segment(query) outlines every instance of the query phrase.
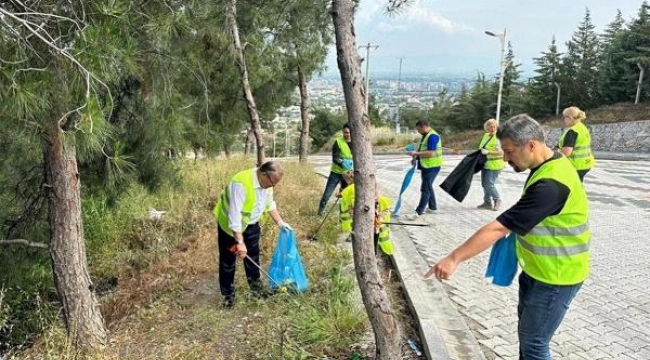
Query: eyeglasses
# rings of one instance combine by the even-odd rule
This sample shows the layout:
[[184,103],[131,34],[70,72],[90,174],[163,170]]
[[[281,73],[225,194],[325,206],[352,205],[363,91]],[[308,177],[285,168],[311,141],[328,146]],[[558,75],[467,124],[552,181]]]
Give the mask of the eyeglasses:
[[273,182],[272,178],[268,172],[264,171],[264,173],[268,179],[271,185],[271,187],[273,187],[277,184]]

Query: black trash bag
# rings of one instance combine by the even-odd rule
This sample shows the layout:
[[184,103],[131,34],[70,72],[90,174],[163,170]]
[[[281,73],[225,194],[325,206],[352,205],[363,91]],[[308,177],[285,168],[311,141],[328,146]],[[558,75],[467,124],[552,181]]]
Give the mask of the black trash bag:
[[464,157],[461,161],[440,186],[441,188],[459,202],[462,202],[468,193],[472,182],[473,175],[481,170],[484,166],[487,159],[485,155],[481,154],[481,150],[477,150]]

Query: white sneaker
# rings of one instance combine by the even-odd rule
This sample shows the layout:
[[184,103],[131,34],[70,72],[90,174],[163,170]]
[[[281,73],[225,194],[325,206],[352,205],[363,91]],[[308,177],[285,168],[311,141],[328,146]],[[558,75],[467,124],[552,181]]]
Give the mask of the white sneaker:
[[416,214],[418,213],[414,213],[412,214],[406,215],[405,214],[404,219],[410,221],[414,221],[419,220],[422,215]]

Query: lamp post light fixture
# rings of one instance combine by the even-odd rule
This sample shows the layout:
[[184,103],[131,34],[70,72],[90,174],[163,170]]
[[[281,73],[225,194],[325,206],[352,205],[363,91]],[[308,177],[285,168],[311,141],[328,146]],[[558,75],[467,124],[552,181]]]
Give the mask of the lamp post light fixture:
[[499,124],[500,118],[501,103],[503,86],[504,74],[506,68],[505,61],[505,46],[507,39],[507,32],[505,27],[503,33],[498,34],[490,31],[485,31],[485,34],[499,39],[501,43],[501,56],[500,67],[501,67],[498,91],[497,98],[497,103],[496,118],[497,124]]

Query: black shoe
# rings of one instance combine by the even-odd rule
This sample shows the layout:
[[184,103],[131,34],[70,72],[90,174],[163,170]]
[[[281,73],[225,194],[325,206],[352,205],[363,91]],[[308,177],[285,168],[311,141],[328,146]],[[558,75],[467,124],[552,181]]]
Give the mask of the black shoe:
[[224,308],[229,309],[235,306],[235,296],[233,295],[227,295],[229,296],[224,296],[224,299],[222,304]]

